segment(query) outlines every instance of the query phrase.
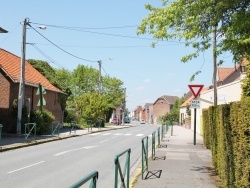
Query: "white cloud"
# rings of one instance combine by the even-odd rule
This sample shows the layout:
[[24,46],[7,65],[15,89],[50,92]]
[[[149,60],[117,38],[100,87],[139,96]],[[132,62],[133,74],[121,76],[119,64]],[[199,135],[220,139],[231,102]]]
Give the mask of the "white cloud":
[[137,87],[136,89],[140,91],[145,90],[145,87],[141,86]]
[[146,79],[143,81],[147,83],[151,82],[151,79]]

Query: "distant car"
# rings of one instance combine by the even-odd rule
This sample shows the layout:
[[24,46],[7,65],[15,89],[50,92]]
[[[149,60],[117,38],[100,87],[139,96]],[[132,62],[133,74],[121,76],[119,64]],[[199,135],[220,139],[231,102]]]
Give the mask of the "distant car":
[[124,118],[124,123],[130,123],[130,119],[127,117]]
[[143,118],[140,123],[143,124],[145,124],[145,120]]
[[114,118],[111,122],[111,123],[119,125],[120,124],[120,120],[118,118]]

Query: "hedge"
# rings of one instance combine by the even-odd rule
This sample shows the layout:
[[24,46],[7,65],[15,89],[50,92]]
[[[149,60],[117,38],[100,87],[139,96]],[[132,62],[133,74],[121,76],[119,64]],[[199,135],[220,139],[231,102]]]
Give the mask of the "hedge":
[[222,182],[222,187],[234,187],[238,188],[246,187],[250,187],[250,107],[250,97],[246,98],[242,98],[241,102],[235,102],[230,104],[222,105],[203,110],[203,115],[204,145],[212,151],[212,160],[217,172],[219,175]]

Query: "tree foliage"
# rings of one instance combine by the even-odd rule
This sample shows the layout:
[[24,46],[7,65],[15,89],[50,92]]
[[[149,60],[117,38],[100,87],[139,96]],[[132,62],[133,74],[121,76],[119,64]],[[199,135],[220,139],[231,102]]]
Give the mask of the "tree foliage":
[[73,120],[72,112],[76,114],[77,111],[81,118],[87,118],[86,120],[90,118],[94,120],[100,116],[109,119],[114,108],[125,102],[124,89],[122,88],[123,82],[119,79],[108,76],[101,76],[102,84],[102,96],[96,96],[99,89],[99,71],[91,67],[86,66],[82,65],[78,65],[77,68],[72,71],[67,70],[63,69],[56,69],[50,66],[47,62],[40,60],[27,60],[42,74],[54,85],[68,95],[60,95],[59,98],[62,108],[66,110],[65,115],[70,117],[65,117],[65,119]]
[[138,34],[144,34],[147,32],[159,40],[169,40],[173,39],[184,40],[187,46],[191,46],[196,50],[192,53],[182,57],[181,61],[186,62],[194,58],[198,57],[199,53],[211,48],[212,38],[212,34],[216,26],[217,31],[217,35],[216,37],[218,42],[216,48],[215,55],[217,56],[226,51],[231,51],[236,62],[239,62],[243,57],[250,53],[250,41],[249,37],[250,31],[250,23],[249,19],[250,11],[250,1],[246,0],[236,0],[232,1],[224,0],[204,0],[200,1],[194,0],[179,0],[175,1],[163,0],[163,6],[159,8],[154,7],[150,4],[144,5],[150,11],[149,15],[143,19],[141,24],[138,28]]
[[185,101],[183,97],[177,100],[175,100],[173,107],[170,111],[170,113],[164,114],[166,115],[160,117],[161,121],[165,123],[169,123],[170,119],[174,121],[175,122],[179,122],[179,116],[180,108],[181,104]]
[[86,93],[82,95],[77,97],[76,98],[77,104],[77,108],[76,110],[82,115],[80,116],[86,120],[91,120],[94,122],[96,122],[98,118],[102,118],[105,117],[105,112],[107,111],[108,107],[107,102],[104,96],[97,93]]

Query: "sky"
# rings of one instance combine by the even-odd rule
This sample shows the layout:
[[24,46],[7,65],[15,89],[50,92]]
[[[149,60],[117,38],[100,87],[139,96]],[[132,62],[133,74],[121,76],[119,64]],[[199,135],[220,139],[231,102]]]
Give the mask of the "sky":
[[[98,61],[102,60],[102,75],[107,75],[118,78],[124,83],[123,87],[126,88],[126,107],[131,111],[135,109],[139,105],[143,106],[147,103],[154,103],[161,95],[169,95],[181,97],[189,91],[188,84],[202,84],[206,87],[212,84],[213,65],[212,60],[212,51],[210,50],[202,54],[197,58],[187,63],[181,63],[181,57],[194,51],[194,49],[185,46],[183,42],[177,41],[159,41],[154,49],[149,45],[154,41],[152,36],[148,34],[138,36],[136,33],[137,27],[141,22],[150,13],[145,8],[145,4],[150,4],[161,8],[161,0],[110,0],[102,1],[93,0],[89,1],[77,0],[62,0],[58,1],[46,0],[39,1],[29,0],[10,0],[1,2],[1,9],[0,27],[10,32],[0,35],[0,48],[4,49],[18,56],[21,56],[22,28],[22,22],[25,18],[29,18],[30,24],[37,32],[27,26],[26,41],[26,59],[34,59],[47,61],[52,67],[59,68],[63,68],[73,71],[79,64],[89,66],[98,69]],[[225,62],[221,67],[233,67],[232,54],[223,54],[220,58]],[[201,74],[197,75],[194,82],[190,83],[190,77],[200,69]],[[47,29],[42,31],[38,28],[42,25],[46,25]],[[50,41],[56,45],[51,44]]]

